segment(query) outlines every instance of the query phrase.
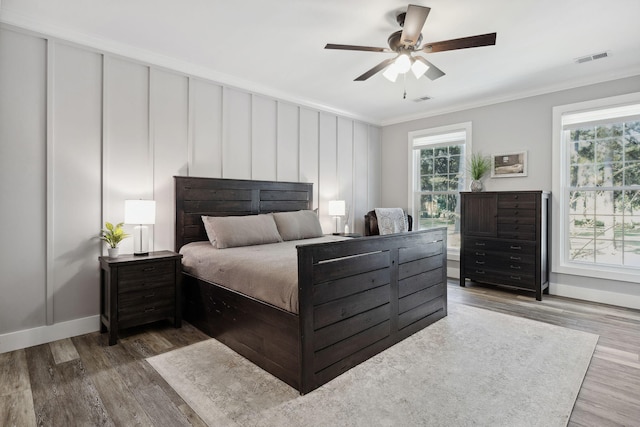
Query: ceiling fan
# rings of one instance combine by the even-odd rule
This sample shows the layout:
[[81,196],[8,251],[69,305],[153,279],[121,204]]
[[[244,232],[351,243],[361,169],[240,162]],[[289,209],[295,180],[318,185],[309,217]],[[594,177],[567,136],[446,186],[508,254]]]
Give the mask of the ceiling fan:
[[394,83],[399,74],[403,74],[411,70],[418,79],[423,75],[432,80],[442,77],[445,73],[421,56],[412,54],[417,53],[432,53],[452,50],[494,45],[496,41],[496,32],[492,33],[436,42],[426,43],[421,47],[422,37],[421,32],[430,11],[429,7],[414,5],[410,4],[406,13],[400,13],[397,17],[397,22],[403,29],[391,34],[388,39],[389,48],[333,44],[327,44],[324,49],[350,50],[375,52],[398,53],[394,58],[388,58],[355,79],[355,81],[364,81],[382,70],[385,77]]

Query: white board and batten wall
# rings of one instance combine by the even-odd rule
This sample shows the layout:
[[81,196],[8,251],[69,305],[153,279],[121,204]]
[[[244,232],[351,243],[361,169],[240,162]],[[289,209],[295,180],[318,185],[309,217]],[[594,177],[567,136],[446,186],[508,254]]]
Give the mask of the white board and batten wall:
[[[328,200],[345,199],[350,209],[350,229],[363,232],[363,214],[380,203],[381,129],[368,123],[232,87],[1,24],[0,29],[0,215],[5,243],[0,256],[0,353],[99,329],[99,258],[105,246],[97,237],[104,221],[119,222],[124,219],[124,199],[153,198],[157,204],[156,222],[152,232],[152,250],[174,249],[174,175],[308,182],[314,183],[314,208],[318,208],[324,231],[333,232],[336,224],[328,214]],[[121,243],[121,252],[132,252],[132,240]]]

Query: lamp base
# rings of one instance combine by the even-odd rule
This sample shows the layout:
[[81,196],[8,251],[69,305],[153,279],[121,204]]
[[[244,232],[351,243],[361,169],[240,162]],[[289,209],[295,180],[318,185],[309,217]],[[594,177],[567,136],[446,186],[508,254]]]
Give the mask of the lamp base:
[[149,255],[149,238],[148,233],[149,231],[147,225],[139,225],[134,227],[134,231],[133,235],[134,241],[134,255],[138,256]]

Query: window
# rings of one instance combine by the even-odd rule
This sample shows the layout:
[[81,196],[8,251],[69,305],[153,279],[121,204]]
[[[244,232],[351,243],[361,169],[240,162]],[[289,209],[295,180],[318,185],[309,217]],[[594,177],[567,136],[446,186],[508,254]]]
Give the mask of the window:
[[616,279],[637,281],[640,271],[640,93],[627,96],[554,108],[554,129],[559,133],[553,153],[559,158],[559,170],[554,179],[554,193],[558,198],[560,216],[558,246],[559,250],[556,271]]
[[439,226],[445,226],[448,230],[448,246],[451,251],[458,252],[460,247],[460,199],[459,192],[465,188],[465,153],[470,150],[471,123],[462,124],[431,129],[409,133],[410,154],[409,203],[411,213],[414,219],[414,226],[416,230]]

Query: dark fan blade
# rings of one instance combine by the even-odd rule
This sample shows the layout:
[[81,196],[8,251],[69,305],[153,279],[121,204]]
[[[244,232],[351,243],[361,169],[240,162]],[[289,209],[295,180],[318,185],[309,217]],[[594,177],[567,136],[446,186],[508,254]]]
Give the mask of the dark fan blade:
[[382,62],[374,67],[355,79],[353,80],[356,81],[362,81],[366,80],[372,76],[385,68],[393,62],[393,61],[397,58],[393,57]]
[[414,57],[416,61],[420,61],[429,67],[425,73],[423,74],[431,80],[434,80],[441,77],[445,75],[445,73],[434,65],[428,61],[424,58],[416,55],[415,57]]
[[430,12],[430,8],[416,5],[409,5],[405,17],[401,39],[401,43],[406,45],[413,46],[417,43],[429,12]]
[[496,41],[496,32],[482,35],[473,36],[431,43],[426,43],[422,49],[423,52],[430,53],[437,52],[460,49],[471,48],[491,45],[495,45]]
[[351,50],[358,51],[384,52],[392,52],[390,49],[386,48],[375,47],[361,46],[348,45],[336,44],[326,44],[325,49]]

